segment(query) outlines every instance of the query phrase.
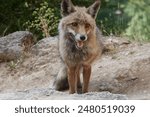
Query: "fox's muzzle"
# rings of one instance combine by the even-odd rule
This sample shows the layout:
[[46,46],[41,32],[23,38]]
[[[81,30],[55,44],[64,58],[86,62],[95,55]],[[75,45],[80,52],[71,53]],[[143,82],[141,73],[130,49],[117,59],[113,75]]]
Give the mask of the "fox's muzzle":
[[74,36],[75,41],[86,41],[87,39],[87,34],[84,34],[76,33],[74,30],[70,29],[67,31],[73,36]]
[[71,40],[73,40],[73,42],[74,42],[77,49],[82,49],[82,48],[84,45],[84,43],[87,39],[87,35],[85,35],[73,32],[74,31],[72,31],[68,33]]
[[86,41],[87,39],[87,35],[85,34],[81,34],[77,33],[75,36],[75,40],[78,41]]

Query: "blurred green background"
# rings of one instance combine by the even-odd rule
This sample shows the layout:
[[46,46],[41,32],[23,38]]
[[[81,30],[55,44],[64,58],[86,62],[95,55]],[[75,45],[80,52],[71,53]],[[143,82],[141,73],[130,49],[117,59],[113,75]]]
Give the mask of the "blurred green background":
[[[10,33],[21,30],[28,30],[35,34],[38,39],[42,39],[44,37],[53,36],[58,34],[57,26],[58,26],[59,19],[61,18],[60,13],[60,6],[61,0],[0,0],[0,37],[4,36]],[[102,3],[100,11],[97,18],[97,24],[98,26],[101,30],[103,34],[104,35],[127,36],[131,38],[129,39],[132,39],[140,41],[150,41],[150,0],[101,0]],[[74,4],[87,7],[92,4],[94,0],[72,0]]]

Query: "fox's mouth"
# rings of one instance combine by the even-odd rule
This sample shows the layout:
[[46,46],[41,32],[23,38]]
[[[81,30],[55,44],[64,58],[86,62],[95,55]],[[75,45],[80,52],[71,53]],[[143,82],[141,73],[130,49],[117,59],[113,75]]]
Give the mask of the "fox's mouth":
[[74,42],[77,49],[82,49],[84,45],[84,41],[76,40],[75,41],[75,36],[71,33],[69,33],[69,37],[70,35],[71,40],[73,40],[73,42]]
[[82,49],[83,45],[84,45],[83,41],[79,41],[75,42],[77,44],[75,44],[77,49]]

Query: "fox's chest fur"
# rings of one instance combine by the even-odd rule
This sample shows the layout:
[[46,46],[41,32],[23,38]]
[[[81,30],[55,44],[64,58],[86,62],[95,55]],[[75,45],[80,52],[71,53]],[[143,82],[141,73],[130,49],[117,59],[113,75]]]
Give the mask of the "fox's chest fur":
[[59,43],[59,49],[62,60],[67,64],[71,66],[78,65],[87,64],[91,64],[97,56],[98,55],[99,47],[98,49],[98,44],[92,44],[92,46],[89,45],[90,42],[88,41],[85,42],[83,48],[81,49],[77,49],[74,42],[70,39],[66,39],[65,36],[60,37],[62,36],[60,36]]
[[66,62],[70,62],[72,64],[81,64],[81,63],[86,61],[90,56],[91,52],[90,54],[90,49],[92,49],[86,46],[86,45],[81,49],[77,49],[75,45],[71,40],[67,40],[66,43],[66,57],[65,55]]

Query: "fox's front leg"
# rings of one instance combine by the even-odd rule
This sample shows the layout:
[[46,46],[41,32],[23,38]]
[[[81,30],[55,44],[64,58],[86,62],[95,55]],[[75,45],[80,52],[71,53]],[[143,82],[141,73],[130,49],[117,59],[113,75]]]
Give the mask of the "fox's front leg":
[[84,93],[88,92],[88,88],[91,74],[91,66],[90,65],[86,65],[86,67],[84,64],[83,69],[83,83],[82,92]]
[[76,91],[77,93],[81,93],[82,92],[81,88],[82,90],[82,87],[80,79],[80,72],[81,66],[79,66],[81,65],[77,66],[76,71],[76,80],[77,78],[76,85]]
[[68,67],[68,77],[69,89],[69,93],[72,94],[76,92],[76,79],[77,81],[76,77],[75,72],[76,74],[76,68],[74,67]]

